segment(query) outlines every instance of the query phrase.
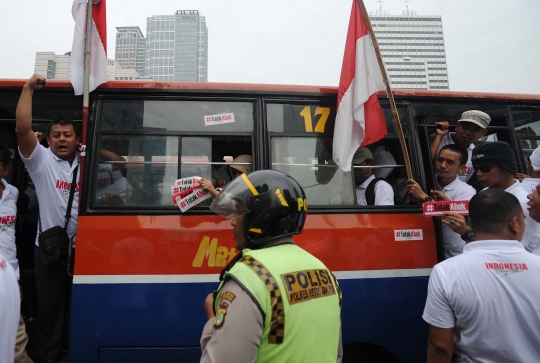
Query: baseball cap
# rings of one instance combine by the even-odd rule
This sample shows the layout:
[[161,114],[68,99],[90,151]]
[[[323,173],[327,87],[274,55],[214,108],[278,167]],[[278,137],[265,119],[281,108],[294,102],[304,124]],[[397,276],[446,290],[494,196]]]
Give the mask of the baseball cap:
[[461,122],[470,122],[475,124],[485,129],[490,123],[491,119],[489,115],[481,111],[475,110],[464,111],[461,117],[458,121],[458,123]]
[[373,158],[372,154],[369,149],[365,147],[358,148],[354,155],[352,161],[353,164],[359,164],[365,161],[366,160],[373,160]]
[[484,142],[476,146],[473,150],[471,160],[473,165],[477,165],[496,164],[500,166],[504,169],[512,173],[518,172],[516,157],[511,147],[508,143],[500,141],[493,142]]

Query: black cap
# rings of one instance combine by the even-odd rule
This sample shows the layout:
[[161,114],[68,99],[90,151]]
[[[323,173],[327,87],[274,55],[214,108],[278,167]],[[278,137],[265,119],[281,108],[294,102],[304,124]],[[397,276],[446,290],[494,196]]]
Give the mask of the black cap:
[[518,173],[516,158],[514,153],[511,147],[508,143],[500,141],[496,141],[494,142],[484,142],[478,145],[473,149],[471,161],[473,165],[497,164],[504,169],[512,173]]

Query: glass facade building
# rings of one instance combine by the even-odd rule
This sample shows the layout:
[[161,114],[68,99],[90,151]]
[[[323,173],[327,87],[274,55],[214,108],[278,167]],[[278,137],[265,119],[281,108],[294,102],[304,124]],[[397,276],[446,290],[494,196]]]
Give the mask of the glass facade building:
[[445,50],[441,16],[420,16],[410,12],[406,12],[407,15],[377,15],[369,16],[379,44],[382,56],[393,88],[410,89],[422,89],[449,90],[449,84]]
[[144,75],[156,80],[171,81],[189,81],[208,82],[208,31],[206,26],[205,17],[201,16],[197,10],[177,10],[174,15],[160,15],[147,18],[147,24]]
[[144,75],[144,66],[145,48],[146,44],[144,35],[138,26],[130,26],[128,27],[117,27],[115,51],[115,60],[125,69],[135,69],[139,75]]

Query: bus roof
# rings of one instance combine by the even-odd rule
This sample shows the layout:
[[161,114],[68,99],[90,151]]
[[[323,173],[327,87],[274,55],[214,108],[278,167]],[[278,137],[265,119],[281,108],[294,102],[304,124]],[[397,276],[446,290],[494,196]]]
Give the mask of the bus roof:
[[[165,81],[143,80],[134,80],[132,81],[109,81],[99,86],[98,89],[136,89],[159,90],[199,90],[222,91],[243,91],[266,92],[309,93],[320,93],[333,94],[337,93],[337,87],[319,86],[285,85],[237,83],[193,82]],[[540,95],[536,94],[521,94],[499,93],[471,92],[428,90],[416,90],[394,89],[392,93],[396,96],[409,97],[429,97],[452,98],[466,98],[479,99],[477,98],[508,100],[521,100],[540,101]],[[27,80],[16,79],[0,79],[0,88],[9,87],[21,88]],[[47,80],[47,87],[52,88],[72,88],[71,83],[67,80]],[[378,95],[384,95],[386,91],[379,91]]]

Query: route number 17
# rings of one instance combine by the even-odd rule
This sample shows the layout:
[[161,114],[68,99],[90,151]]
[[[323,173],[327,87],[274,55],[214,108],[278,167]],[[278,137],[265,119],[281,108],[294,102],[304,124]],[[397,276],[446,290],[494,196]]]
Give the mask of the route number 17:
[[324,133],[326,123],[330,114],[330,107],[316,107],[314,116],[321,115],[315,127],[315,130],[313,130],[313,124],[311,110],[311,106],[305,106],[299,114],[303,117],[305,125],[305,132],[311,132]]

